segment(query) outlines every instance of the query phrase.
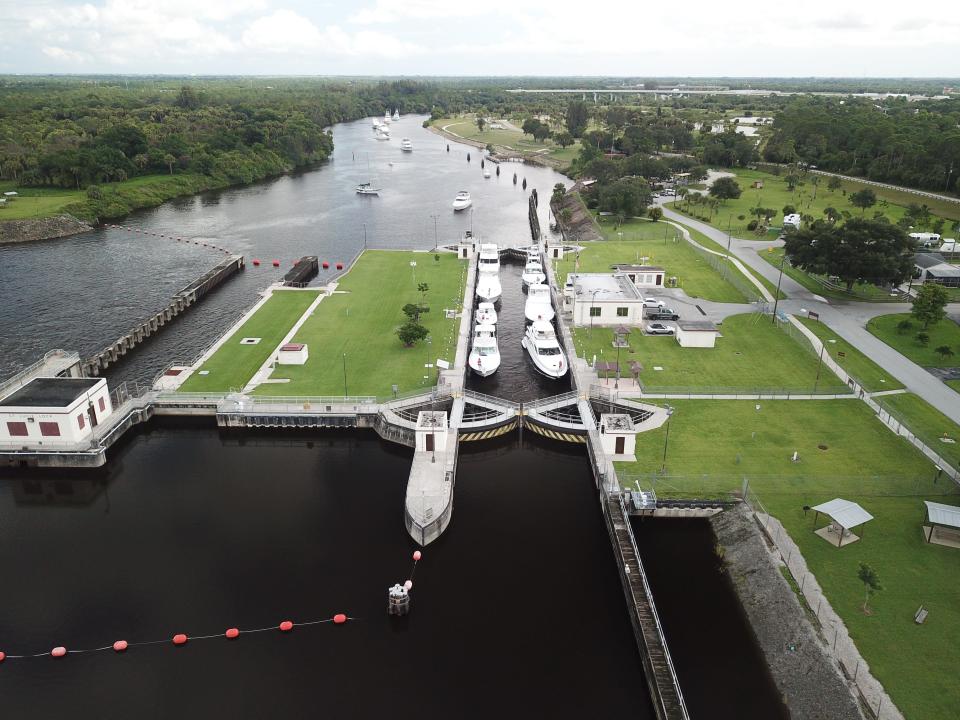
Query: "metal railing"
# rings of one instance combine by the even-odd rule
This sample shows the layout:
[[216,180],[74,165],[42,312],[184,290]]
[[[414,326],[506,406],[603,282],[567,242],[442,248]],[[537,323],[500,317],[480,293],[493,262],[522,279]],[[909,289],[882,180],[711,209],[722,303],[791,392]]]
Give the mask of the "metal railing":
[[14,388],[18,388],[30,381],[28,379],[33,379],[33,374],[40,370],[43,366],[57,357],[62,357],[66,367],[80,361],[79,353],[72,351],[67,351],[60,349],[55,349],[48,352],[39,360],[24,368],[1,383],[0,384],[0,396],[8,394],[8,391]]

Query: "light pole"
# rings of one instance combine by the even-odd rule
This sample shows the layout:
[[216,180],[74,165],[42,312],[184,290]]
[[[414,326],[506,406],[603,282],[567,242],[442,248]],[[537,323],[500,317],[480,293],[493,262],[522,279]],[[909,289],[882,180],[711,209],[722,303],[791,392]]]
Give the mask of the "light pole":
[[590,317],[590,335],[592,339],[593,324],[593,320],[594,316],[593,312],[596,294],[600,291],[597,289],[592,292],[591,306],[589,311]]
[[429,379],[430,371],[429,373],[430,365],[430,350],[432,342],[432,338],[429,334],[426,338],[425,349],[426,347],[425,379]]
[[668,415],[666,425],[666,429],[661,470],[661,474],[665,473],[670,427],[670,422],[674,409],[673,407],[668,405],[666,409]]
[[819,356],[818,367],[814,387],[814,393],[816,393],[821,373],[823,356],[825,347],[825,343],[821,342],[821,350]]
[[778,281],[775,296],[775,302],[772,317],[772,322],[775,326],[777,317],[776,317],[780,292],[780,288],[783,274],[784,264],[786,257],[786,253],[784,252],[780,263]]
[[366,223],[363,223],[363,246],[365,250],[367,246],[367,234]]
[[342,354],[343,369],[344,385],[344,398],[348,397],[347,381],[346,360],[346,354],[344,351]]
[[413,283],[415,287],[417,286],[416,279],[416,270],[417,262],[415,261],[410,261],[410,267],[412,268],[413,282]]
[[435,227],[435,242],[434,251],[436,251],[438,247],[438,234],[437,223],[439,216],[438,214],[432,214],[429,216],[433,219]]

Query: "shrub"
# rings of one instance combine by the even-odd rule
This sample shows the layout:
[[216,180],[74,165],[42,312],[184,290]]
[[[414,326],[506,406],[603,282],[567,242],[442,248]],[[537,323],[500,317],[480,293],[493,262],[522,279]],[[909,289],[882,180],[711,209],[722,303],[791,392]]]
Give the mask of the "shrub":
[[747,225],[747,230],[750,231],[754,231],[757,229],[758,225],[758,221],[756,220],[751,220]]

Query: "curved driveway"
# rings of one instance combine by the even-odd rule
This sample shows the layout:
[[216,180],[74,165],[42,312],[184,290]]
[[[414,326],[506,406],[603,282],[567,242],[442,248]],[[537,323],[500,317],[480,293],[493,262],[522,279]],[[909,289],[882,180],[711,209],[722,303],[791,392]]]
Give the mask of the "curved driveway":
[[[960,395],[927,371],[869,333],[865,328],[866,321],[879,315],[909,311],[911,306],[907,303],[829,302],[824,298],[811,292],[784,273],[780,287],[790,298],[779,302],[778,309],[794,314],[801,314],[806,310],[813,310],[818,313],[822,322],[900,381],[911,392],[915,393],[954,421],[960,424]],[[757,273],[776,285],[780,270],[761,258],[758,253],[777,243],[745,240],[734,237],[730,242],[731,253]],[[728,235],[709,225],[687,217],[661,205],[665,218],[682,223],[699,231],[723,247],[727,247]],[[951,314],[960,313],[960,303],[954,303],[947,307]]]

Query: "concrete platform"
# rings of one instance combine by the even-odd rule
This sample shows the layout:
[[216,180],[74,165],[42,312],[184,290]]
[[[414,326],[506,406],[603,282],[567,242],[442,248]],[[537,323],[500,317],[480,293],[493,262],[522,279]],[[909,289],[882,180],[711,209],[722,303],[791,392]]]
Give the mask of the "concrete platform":
[[835,547],[841,548],[859,541],[860,537],[849,531],[844,532],[842,539],[839,539],[837,531],[832,526],[828,525],[815,531],[815,534],[822,538]]

